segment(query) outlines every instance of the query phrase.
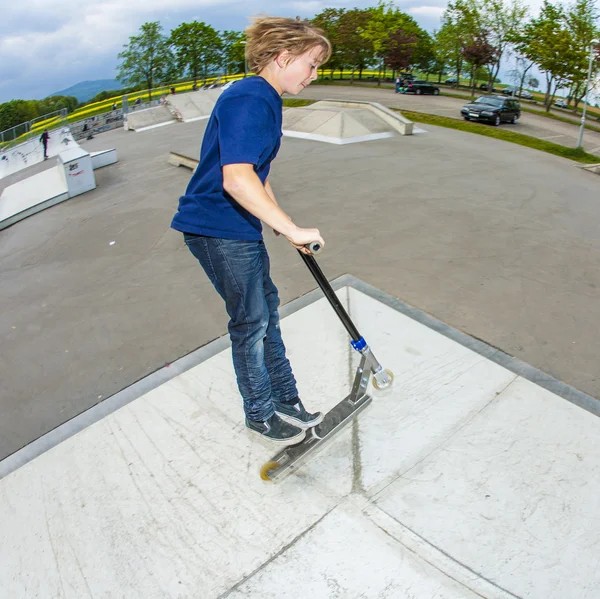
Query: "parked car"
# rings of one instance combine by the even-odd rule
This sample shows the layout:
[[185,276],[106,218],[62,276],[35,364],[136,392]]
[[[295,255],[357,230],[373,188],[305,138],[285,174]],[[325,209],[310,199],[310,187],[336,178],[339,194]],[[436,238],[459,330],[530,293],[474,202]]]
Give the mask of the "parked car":
[[445,80],[445,84],[447,84],[454,85],[458,83],[458,79],[456,77],[452,77]]
[[414,80],[409,82],[404,88],[404,93],[414,93],[418,95],[424,94],[428,94],[439,95],[440,91],[438,87],[429,82],[422,80]]
[[568,104],[566,100],[564,99],[557,99],[554,104],[558,107],[561,108],[568,108]]
[[[483,91],[488,91],[489,89],[489,85],[484,83],[480,85],[480,89]],[[499,91],[494,87],[492,87],[492,91],[494,92]]]
[[519,93],[519,88],[514,86],[510,86],[502,89],[502,94],[507,95],[514,96],[518,96],[527,99],[533,99],[533,95],[527,90],[523,90]]
[[505,98],[501,96],[481,96],[473,102],[462,107],[461,114],[466,121],[473,120],[487,122],[491,123],[497,126],[502,122],[510,122],[515,124],[520,117],[521,112],[519,102],[512,98]]

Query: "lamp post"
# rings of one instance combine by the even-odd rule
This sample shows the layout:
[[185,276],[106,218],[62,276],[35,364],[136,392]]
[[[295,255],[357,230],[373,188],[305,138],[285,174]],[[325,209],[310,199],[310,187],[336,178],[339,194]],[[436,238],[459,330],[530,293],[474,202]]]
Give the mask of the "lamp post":
[[590,43],[589,65],[588,72],[586,87],[586,92],[579,133],[578,143],[577,147],[582,148],[583,135],[586,115],[586,111],[588,102],[590,87],[590,83],[591,75],[592,71],[594,46],[600,43],[600,41],[594,38]]

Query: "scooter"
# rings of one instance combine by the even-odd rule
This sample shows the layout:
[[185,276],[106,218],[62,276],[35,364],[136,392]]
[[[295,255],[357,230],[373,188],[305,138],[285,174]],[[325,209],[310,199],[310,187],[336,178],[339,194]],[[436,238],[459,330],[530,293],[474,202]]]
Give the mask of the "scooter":
[[286,447],[260,468],[260,475],[263,480],[277,482],[295,471],[352,421],[363,410],[372,402],[372,397],[366,392],[370,378],[373,374],[373,386],[379,390],[388,389],[393,383],[393,374],[390,370],[384,369],[376,359],[366,341],[360,334],[323,273],[314,256],[322,251],[321,243],[313,242],[305,246],[311,251],[310,255],[299,251],[300,255],[350,336],[352,346],[362,357],[357,369],[350,394],[325,415],[323,421],[315,427],[307,430],[305,438],[298,444]]

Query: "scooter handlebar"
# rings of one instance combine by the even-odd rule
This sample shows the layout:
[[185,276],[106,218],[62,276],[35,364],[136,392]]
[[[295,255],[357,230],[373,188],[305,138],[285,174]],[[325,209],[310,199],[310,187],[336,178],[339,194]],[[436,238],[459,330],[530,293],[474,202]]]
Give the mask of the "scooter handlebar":
[[305,246],[311,253],[316,255],[317,254],[321,253],[323,249],[323,247],[320,242],[316,241],[314,241],[305,245]]

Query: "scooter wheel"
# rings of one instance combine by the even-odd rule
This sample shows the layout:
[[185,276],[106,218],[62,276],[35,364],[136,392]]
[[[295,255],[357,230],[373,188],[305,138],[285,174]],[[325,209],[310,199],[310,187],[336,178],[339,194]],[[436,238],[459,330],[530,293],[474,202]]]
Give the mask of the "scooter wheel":
[[262,480],[268,481],[272,480],[270,476],[271,471],[278,469],[280,467],[280,463],[276,461],[269,461],[262,466],[260,470],[260,475]]
[[389,384],[383,387],[379,386],[375,377],[373,377],[372,382],[374,387],[378,390],[382,390],[390,388],[393,383],[394,379],[394,376],[391,370],[385,369],[385,371],[388,375],[390,377],[390,381]]

